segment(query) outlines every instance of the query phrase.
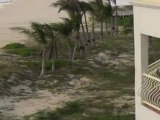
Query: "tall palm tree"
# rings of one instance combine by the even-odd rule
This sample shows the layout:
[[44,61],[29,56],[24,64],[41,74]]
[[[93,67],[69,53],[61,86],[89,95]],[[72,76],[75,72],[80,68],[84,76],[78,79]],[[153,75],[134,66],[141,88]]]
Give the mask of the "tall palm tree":
[[[26,35],[28,36],[26,37],[28,37],[35,41],[41,45],[41,50],[42,60],[41,69],[40,76],[44,76],[45,74],[45,60],[46,58],[51,56],[52,58],[53,54],[53,47],[54,49],[53,40],[55,39],[55,35],[53,35],[53,31],[51,32],[47,27],[47,29],[46,31],[46,26],[49,27],[46,25],[35,22],[32,22],[30,28],[31,29],[20,27],[16,27],[12,29],[17,30]],[[52,70],[54,69],[52,66]]]
[[53,29],[50,25],[46,24],[44,24],[44,30],[46,38],[48,42],[47,47],[48,51],[47,49],[46,58],[48,55],[49,60],[51,57],[52,63],[52,71],[56,70],[55,69],[55,65],[54,64],[55,58],[58,58],[58,50],[57,46],[58,34],[55,30],[56,29]]
[[117,1],[116,0],[112,0],[115,6],[114,10],[113,8],[113,13],[115,13],[115,32],[118,33],[118,10]]
[[77,0],[58,0],[57,2],[52,4],[52,6],[57,7],[59,8],[59,12],[61,12],[63,10],[67,12],[69,16],[69,17],[72,21],[74,23],[72,23],[74,27],[73,27],[76,32],[77,36],[76,34],[77,43],[79,44],[80,49],[80,53],[84,50],[83,47],[84,49],[83,45],[84,46],[82,41],[81,40],[80,32],[80,28],[82,21],[82,16],[80,11],[82,10],[80,10],[79,1]]
[[106,34],[108,31],[108,25],[112,24],[111,23],[111,21],[110,21],[112,17],[112,6],[108,3],[110,2],[106,2],[103,7],[104,15],[104,19],[105,23],[104,21],[106,28]]
[[97,12],[99,9],[97,7],[96,1],[90,1],[89,3],[91,7],[91,8],[89,12],[90,16],[91,14],[92,26],[92,40],[94,47],[95,45],[95,20],[97,16],[98,13]]
[[100,35],[102,40],[103,36],[103,33],[104,35],[103,30],[104,16],[104,5],[102,0],[93,0],[95,1],[91,1],[90,3],[92,7],[92,8],[94,11],[95,12],[91,11],[93,12],[91,13],[95,15],[93,16],[97,19],[96,20],[100,22],[100,27],[101,25],[100,30]]
[[103,1],[101,0],[96,0],[97,5],[99,8],[100,9],[99,14],[99,19],[101,23],[101,29],[100,36],[101,34],[101,39],[103,39],[103,33],[104,35],[103,30],[103,17],[104,13],[103,8]]
[[32,25],[30,26],[31,28],[29,29],[21,27],[16,27],[12,29],[20,31],[20,33],[22,33],[26,35],[33,40],[37,42],[41,45],[42,49],[42,60],[41,71],[40,76],[44,76],[45,72],[45,59],[46,47],[45,49],[47,42],[47,41],[45,37],[45,35],[43,29],[43,25],[42,25],[38,23],[34,22],[30,24]]
[[67,45],[69,50],[68,54],[69,52],[69,59],[73,60],[72,59],[72,55],[73,57],[72,53],[73,55],[72,44],[70,37],[72,33],[73,28],[72,25],[72,21],[71,20],[67,18],[63,18],[64,22],[59,23],[55,23],[51,25],[55,31],[59,32],[62,36],[64,36],[67,40],[68,45]]
[[91,42],[89,32],[88,24],[87,19],[87,14],[86,16],[87,12],[88,12],[92,10],[92,8],[90,4],[86,2],[82,1],[80,1],[80,9],[81,7],[82,14],[84,17],[86,29],[87,35],[87,40],[89,45]]

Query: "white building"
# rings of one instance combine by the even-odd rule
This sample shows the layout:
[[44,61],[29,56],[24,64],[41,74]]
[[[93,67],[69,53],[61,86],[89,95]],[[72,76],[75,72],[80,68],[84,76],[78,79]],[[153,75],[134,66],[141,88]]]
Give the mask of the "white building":
[[[116,0],[116,5],[118,6],[117,9],[118,16],[129,16],[133,15],[133,11],[132,7],[131,0]],[[115,7],[115,2],[114,4],[113,0],[110,0],[111,2],[112,7]]]
[[133,4],[134,15],[135,45],[135,85],[136,105],[136,120],[160,120],[160,77],[158,73],[159,72],[160,64],[160,60],[150,65],[148,65],[148,44],[149,36],[160,38],[160,0],[134,0],[132,4]]

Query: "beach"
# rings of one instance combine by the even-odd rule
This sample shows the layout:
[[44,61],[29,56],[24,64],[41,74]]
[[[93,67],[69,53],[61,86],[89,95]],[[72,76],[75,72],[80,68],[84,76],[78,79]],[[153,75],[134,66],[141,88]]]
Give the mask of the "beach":
[[0,47],[2,47],[7,44],[9,43],[18,42],[24,43],[28,42],[28,38],[25,36],[21,34],[16,31],[11,30],[11,28],[16,27],[28,27],[31,22],[36,21],[34,22],[47,23],[59,22],[61,21],[60,17],[67,17],[67,14],[63,12],[62,11],[59,15],[58,13],[58,9],[53,7],[51,7],[51,4],[57,0],[17,0],[10,4],[6,5],[2,7],[1,5],[0,10]]
[[[17,42],[24,43],[31,43],[26,36],[25,36],[17,31],[11,30],[11,28],[18,27],[29,27],[29,26],[31,22],[50,23],[59,22],[63,20],[60,18],[64,18],[68,16],[67,15],[65,12],[58,13],[58,8],[52,7],[50,5],[58,0],[12,0],[14,1],[10,4],[11,3],[0,3],[0,48],[9,43]],[[129,2],[127,2],[131,0],[118,0],[117,3],[119,5],[125,5],[129,4]],[[5,0],[0,0],[0,2],[4,1]],[[2,7],[2,4],[6,4],[4,5]],[[85,0],[83,1],[87,1],[89,0]]]

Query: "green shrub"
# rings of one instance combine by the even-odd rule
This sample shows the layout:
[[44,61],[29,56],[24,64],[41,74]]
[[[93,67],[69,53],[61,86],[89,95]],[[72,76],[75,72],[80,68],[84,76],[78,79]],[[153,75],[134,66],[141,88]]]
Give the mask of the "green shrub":
[[19,43],[10,43],[12,44],[8,44],[2,48],[6,49],[14,49],[23,48],[27,47],[23,44]]
[[[55,60],[54,63],[56,69],[63,68],[61,67],[66,67],[71,64],[71,62],[67,60],[57,59],[59,60]],[[47,61],[45,64],[46,71],[47,70],[51,70],[52,66],[52,62],[51,61]]]
[[27,65],[28,67],[36,70],[38,69],[39,71],[41,68],[41,61],[33,61],[35,62],[31,61],[27,61],[29,62],[21,63]]
[[85,110],[84,109],[80,103],[76,101],[72,102],[68,102],[62,109],[57,109],[58,112],[62,115],[70,115],[76,113],[81,113]]
[[[82,113],[84,110],[80,103],[76,101],[74,102],[69,102],[62,108],[60,108],[55,111],[41,111],[37,113],[33,116],[33,120],[64,120],[64,116],[72,115],[73,114],[78,113]],[[28,118],[27,120],[29,120]]]
[[19,55],[23,57],[25,57],[37,54],[37,50],[33,48],[31,48],[25,47],[27,48],[22,48],[12,49],[8,50],[8,52],[14,54]]
[[58,59],[60,60],[55,60],[55,67],[58,68],[64,67],[68,66],[71,62],[67,60]]
[[31,55],[35,55],[38,51],[37,49],[33,48],[27,47],[24,45],[20,43],[13,43],[9,44],[3,47],[3,48],[7,50],[7,52],[14,54],[19,55],[23,57],[26,57]]
[[93,116],[88,120],[135,120],[134,115],[128,115],[120,116],[116,116],[109,114],[111,115],[107,114],[106,115],[102,115],[98,116],[100,115],[94,116]]
[[60,114],[50,111],[51,112],[45,111],[41,111],[39,112],[35,115],[33,120],[61,120],[61,118]]

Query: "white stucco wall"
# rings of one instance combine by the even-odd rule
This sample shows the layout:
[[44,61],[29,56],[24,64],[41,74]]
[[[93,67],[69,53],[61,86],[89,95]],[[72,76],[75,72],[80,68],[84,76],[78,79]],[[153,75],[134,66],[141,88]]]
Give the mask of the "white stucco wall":
[[139,90],[140,92],[141,85],[142,75],[145,71],[146,72],[148,65],[148,37],[147,35],[156,37],[160,38],[160,6],[154,6],[138,4],[134,4],[134,15],[135,33],[135,86],[136,104],[136,120],[160,120],[160,114],[157,113],[147,108],[141,104],[141,98],[138,94]]

